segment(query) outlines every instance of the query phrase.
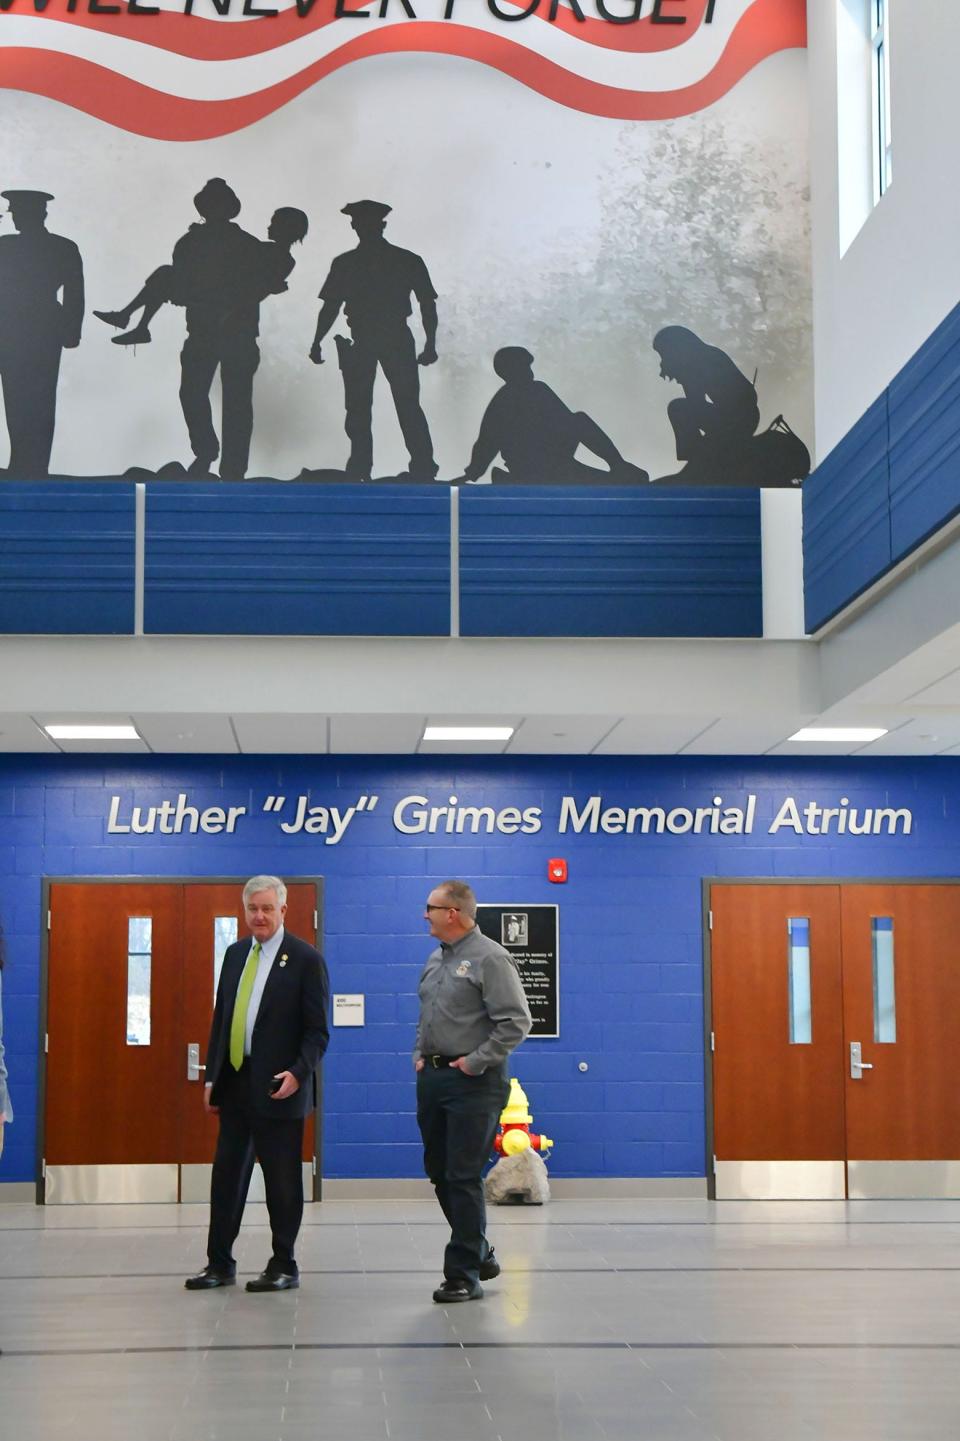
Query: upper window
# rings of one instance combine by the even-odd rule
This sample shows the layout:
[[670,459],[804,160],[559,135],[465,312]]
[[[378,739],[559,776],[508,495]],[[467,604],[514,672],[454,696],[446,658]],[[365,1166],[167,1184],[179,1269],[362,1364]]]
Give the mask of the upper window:
[[837,23],[837,109],[839,245],[842,255],[848,248],[891,183],[892,169],[890,69],[890,11],[892,0],[835,0]]
[[892,143],[891,138],[889,40],[889,0],[871,0],[871,68],[872,80],[871,89],[873,129],[873,182],[874,204],[885,192],[892,181]]

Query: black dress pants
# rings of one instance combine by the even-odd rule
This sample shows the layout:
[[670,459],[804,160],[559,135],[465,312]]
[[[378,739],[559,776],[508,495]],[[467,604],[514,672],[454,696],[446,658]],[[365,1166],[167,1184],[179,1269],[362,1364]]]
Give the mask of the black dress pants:
[[301,1158],[304,1118],[270,1117],[256,1113],[252,1103],[249,1061],[237,1073],[228,1064],[219,1088],[222,1094],[219,1106],[219,1133],[212,1173],[208,1258],[209,1265],[219,1271],[234,1272],[235,1266],[232,1248],[240,1227],[255,1160],[259,1160],[264,1176],[267,1206],[272,1233],[273,1252],[268,1270],[294,1275],[298,1273],[293,1251],[303,1215],[303,1192]]
[[443,1065],[435,1069],[428,1064],[417,1074],[417,1117],[424,1145],[424,1166],[451,1229],[451,1237],[444,1254],[444,1276],[448,1279],[462,1279],[473,1285],[478,1281],[478,1269],[491,1250],[485,1235],[486,1213],[482,1174],[490,1156],[499,1118],[510,1091],[504,1067],[494,1068],[478,1076],[468,1076],[458,1069]]

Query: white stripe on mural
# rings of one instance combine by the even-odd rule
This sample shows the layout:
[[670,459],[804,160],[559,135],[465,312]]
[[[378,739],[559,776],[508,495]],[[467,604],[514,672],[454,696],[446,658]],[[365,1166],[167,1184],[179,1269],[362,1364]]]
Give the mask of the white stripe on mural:
[[[187,99],[210,101],[230,100],[252,94],[288,79],[358,38],[360,26],[343,19],[258,55],[228,60],[199,60],[174,54],[161,48],[62,21],[8,13],[2,18],[4,46],[56,51],[95,63],[154,89]],[[504,39],[590,81],[632,92],[666,92],[691,86],[706,77],[718,64],[737,22],[758,0],[726,0],[714,23],[700,26],[686,43],[661,53],[632,54],[586,43],[548,23],[505,26],[484,11],[459,28]],[[387,19],[363,28],[365,32],[381,34],[400,25],[418,25],[421,20]],[[460,22],[448,22],[453,30]]]

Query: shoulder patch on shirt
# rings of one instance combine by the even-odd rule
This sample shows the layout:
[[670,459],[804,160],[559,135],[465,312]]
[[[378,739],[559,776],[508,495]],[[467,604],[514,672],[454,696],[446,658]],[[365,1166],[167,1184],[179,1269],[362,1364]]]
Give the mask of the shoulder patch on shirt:
[[460,962],[456,968],[455,974],[460,977],[466,977],[472,969],[470,961],[465,959]]

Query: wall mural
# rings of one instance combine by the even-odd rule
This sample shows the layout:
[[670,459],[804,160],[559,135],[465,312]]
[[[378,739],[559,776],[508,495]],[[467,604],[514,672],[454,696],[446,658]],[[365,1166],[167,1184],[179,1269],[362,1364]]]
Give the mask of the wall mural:
[[408,0],[295,0],[268,8],[217,0],[77,6],[74,0],[0,0],[0,119],[7,146],[0,216],[0,364],[9,479],[85,476],[576,485],[797,486],[808,475],[812,408],[803,0]]

